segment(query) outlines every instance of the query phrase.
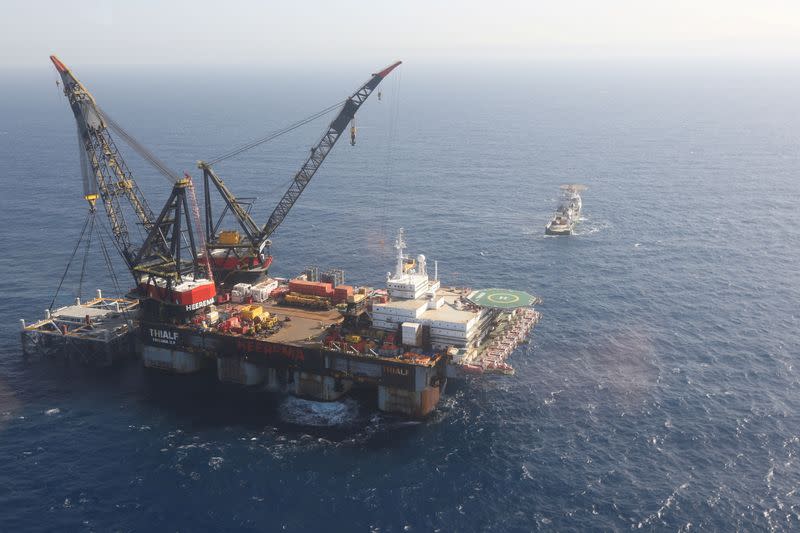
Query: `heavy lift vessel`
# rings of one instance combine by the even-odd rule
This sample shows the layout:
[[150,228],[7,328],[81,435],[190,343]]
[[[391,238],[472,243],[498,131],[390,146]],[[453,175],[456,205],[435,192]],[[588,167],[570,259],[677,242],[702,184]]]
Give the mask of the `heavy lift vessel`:
[[[437,273],[431,281],[422,255],[413,260],[403,254],[405,244],[402,229],[397,241],[398,259],[394,276],[387,276],[387,290],[345,286],[341,275],[335,285],[304,276],[292,280],[270,279],[270,236],[283,221],[348,125],[355,136],[354,115],[382,80],[399,65],[399,61],[378,72],[341,103],[316,114],[313,119],[341,106],[263,226],[252,219],[247,200],[236,197],[212,166],[265,140],[257,141],[208,162],[197,162],[203,177],[203,226],[191,177],[174,174],[100,109],[90,93],[58,58],[51,56],[76,120],[81,150],[86,198],[93,213],[98,197],[103,203],[115,245],[135,282],[124,309],[137,314],[127,325],[137,339],[144,365],[175,373],[192,373],[215,363],[220,380],[332,401],[358,385],[376,388],[380,410],[422,417],[435,408],[448,377],[468,372],[512,371],[504,360],[539,319],[525,293],[480,293],[440,286]],[[115,144],[110,129],[166,176],[172,185],[170,196],[158,216],[154,216]],[[51,349],[58,334],[80,339],[79,331],[93,330],[91,316],[73,332],[53,316],[80,316],[81,310],[73,306],[47,313],[46,320],[22,328],[23,346],[37,344],[31,340],[46,338]],[[212,196],[215,190],[225,204],[221,214],[214,216]],[[138,244],[127,227],[134,223],[144,230],[144,239]],[[235,219],[238,229],[221,229],[227,214]],[[116,328],[115,339],[125,330]]]

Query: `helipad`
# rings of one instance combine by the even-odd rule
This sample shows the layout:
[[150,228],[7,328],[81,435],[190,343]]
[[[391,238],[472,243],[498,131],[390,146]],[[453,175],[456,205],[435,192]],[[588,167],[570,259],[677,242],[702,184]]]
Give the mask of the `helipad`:
[[538,299],[534,296],[522,291],[494,288],[479,290],[474,291],[468,295],[467,299],[473,303],[481,307],[504,308],[510,309],[520,307],[526,307],[534,305]]

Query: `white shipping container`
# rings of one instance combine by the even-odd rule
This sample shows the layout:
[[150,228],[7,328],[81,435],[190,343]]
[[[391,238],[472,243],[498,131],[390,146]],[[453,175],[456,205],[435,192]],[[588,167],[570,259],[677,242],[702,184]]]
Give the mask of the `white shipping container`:
[[235,285],[234,284],[233,290],[238,291],[239,294],[244,297],[250,295],[250,291],[252,286],[251,284],[244,283],[240,283]]
[[402,325],[402,342],[404,345],[415,346],[419,346],[421,338],[421,327],[419,323],[414,323],[404,322]]
[[267,300],[271,294],[278,286],[278,281],[274,279],[268,279],[252,286],[250,289],[250,294],[256,302],[262,302]]
[[271,291],[278,287],[278,281],[275,279],[267,279],[257,284],[253,285],[253,288],[264,289]]
[[254,301],[259,303],[267,300],[271,292],[270,290],[259,288],[251,288],[250,294]]

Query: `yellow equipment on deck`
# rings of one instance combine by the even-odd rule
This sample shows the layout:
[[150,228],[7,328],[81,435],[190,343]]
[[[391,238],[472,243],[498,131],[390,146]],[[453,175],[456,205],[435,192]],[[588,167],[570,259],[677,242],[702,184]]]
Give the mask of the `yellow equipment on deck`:
[[293,292],[285,294],[284,303],[291,305],[305,307],[321,309],[326,309],[331,306],[331,302],[330,298],[312,295],[306,295]]
[[348,296],[347,299],[347,303],[359,303],[363,301],[366,297],[364,294],[353,294],[355,295]]
[[218,240],[219,244],[226,245],[235,245],[240,243],[241,237],[240,233],[235,230],[224,230],[220,232]]
[[241,317],[245,319],[252,320],[259,318],[264,319],[269,317],[269,313],[264,311],[262,306],[258,305],[248,305],[240,309]]

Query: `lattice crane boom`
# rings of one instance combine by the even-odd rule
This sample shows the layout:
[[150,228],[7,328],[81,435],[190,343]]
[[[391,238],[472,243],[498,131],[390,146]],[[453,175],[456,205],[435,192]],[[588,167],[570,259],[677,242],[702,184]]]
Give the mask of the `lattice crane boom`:
[[347,99],[338,114],[330,124],[327,130],[318,143],[311,150],[308,158],[295,176],[290,186],[275,208],[259,235],[257,243],[259,249],[263,248],[270,236],[282,222],[314,175],[320,167],[331,150],[354,117],[356,113],[373,91],[390,72],[400,65],[402,61],[397,61],[381,71],[376,73]]
[[[263,226],[256,224],[242,200],[236,198],[212,167],[213,162],[228,158],[308,122],[335,108],[331,107],[264,139],[253,142],[216,159],[210,163],[199,161],[198,166],[204,175],[205,196],[206,240],[212,255],[212,261],[220,270],[262,268],[267,268],[271,259],[263,255],[264,248],[268,245],[270,236],[283,221],[361,106],[385,77],[402,62],[398,61],[375,74],[346,99],[320,140],[310,151],[309,156],[293,178],[288,189],[284,194]],[[227,230],[225,243],[218,232],[223,218],[228,211],[234,215],[242,231],[242,239]],[[226,204],[223,212],[217,219],[213,218],[210,192],[212,183]]]
[[93,96],[63,63],[55,56],[49,56],[62,79],[64,93],[68,100],[76,121],[80,146],[85,156],[80,158],[88,165],[89,169],[83,169],[94,183],[85,184],[87,200],[92,203],[94,199],[90,193],[96,188],[104,205],[116,243],[129,268],[132,268],[138,251],[138,246],[132,242],[122,204],[123,200],[129,205],[137,220],[148,232],[152,227],[154,216],[126,164],[120,154],[107,126],[106,121]]

